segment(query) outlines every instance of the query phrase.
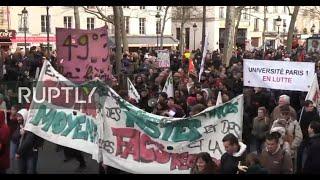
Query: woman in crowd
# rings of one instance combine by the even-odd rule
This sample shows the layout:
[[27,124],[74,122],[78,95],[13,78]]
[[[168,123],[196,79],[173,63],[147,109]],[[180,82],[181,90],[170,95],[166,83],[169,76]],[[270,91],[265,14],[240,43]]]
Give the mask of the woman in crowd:
[[209,153],[205,152],[201,152],[203,153],[199,153],[197,156],[193,166],[191,169],[190,173],[193,174],[217,174],[218,172],[218,167],[214,161],[212,159]]

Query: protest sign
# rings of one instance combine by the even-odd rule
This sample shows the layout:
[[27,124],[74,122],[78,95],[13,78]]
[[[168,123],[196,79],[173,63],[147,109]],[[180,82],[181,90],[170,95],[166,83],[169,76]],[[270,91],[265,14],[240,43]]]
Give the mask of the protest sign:
[[167,174],[176,173],[189,173],[197,154],[201,152],[208,152],[213,157],[218,160],[225,151],[223,146],[222,139],[227,133],[232,133],[241,139],[242,129],[243,101],[243,96],[241,95],[224,104],[214,107],[209,108],[198,114],[192,117],[179,119],[160,116],[148,113],[136,107],[125,101],[120,97],[110,88],[108,88],[105,98],[105,103],[100,115],[102,124],[99,131],[102,135],[99,140],[99,154],[94,158],[99,161],[103,161],[103,163],[130,173],[163,173]]
[[[55,70],[48,61],[45,61],[39,76],[39,80],[36,87],[36,91],[34,93],[27,120],[25,125],[25,129],[47,140],[60,145],[83,151],[90,154],[97,153],[98,148],[97,143],[98,135],[97,131],[98,127],[95,117],[95,107],[91,107],[91,112],[94,111],[90,116],[89,109],[84,110],[83,106],[75,104],[74,97],[72,100],[73,93],[71,89],[74,84],[69,81]],[[54,100],[49,103],[47,99],[51,91],[47,92],[45,88],[49,85],[54,86],[56,94],[52,95],[49,99],[53,98]],[[66,84],[70,90],[67,94],[64,94],[59,91],[65,87],[60,88],[59,84]],[[68,97],[68,103],[64,100],[58,99],[62,97]],[[41,103],[35,103],[36,99],[41,99]],[[41,98],[37,96],[42,95]]]
[[57,57],[59,61],[62,60],[63,71],[63,75],[69,79],[74,82],[83,82],[86,80],[90,80],[95,77],[99,77],[101,79],[111,79],[111,71],[112,67],[110,66],[108,43],[107,45],[108,39],[107,28],[105,27],[91,30],[84,30],[65,28],[56,28],[57,46]]
[[157,53],[157,59],[158,67],[161,68],[166,68],[170,67],[170,55],[168,50],[158,50]]
[[243,73],[244,77],[244,86],[256,87],[260,87],[273,89],[277,89],[299,91],[307,91],[310,89],[315,69],[315,64],[311,62],[294,62],[278,61],[258,60],[254,60],[244,59]]

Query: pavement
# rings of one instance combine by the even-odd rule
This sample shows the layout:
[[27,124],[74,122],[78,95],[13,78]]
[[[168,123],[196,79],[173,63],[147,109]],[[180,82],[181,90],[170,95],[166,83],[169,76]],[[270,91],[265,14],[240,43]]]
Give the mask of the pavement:
[[[67,162],[64,162],[64,155],[63,150],[56,152],[56,147],[57,145],[52,143],[46,140],[43,146],[43,147],[39,149],[39,152],[37,170],[38,174],[98,174],[98,163],[94,160],[92,159],[91,155],[88,154],[83,152],[87,167],[81,171],[77,171],[78,165],[79,167],[79,163],[77,160],[73,159]],[[16,161],[13,166],[6,172],[9,174],[16,174],[18,173],[16,165]]]

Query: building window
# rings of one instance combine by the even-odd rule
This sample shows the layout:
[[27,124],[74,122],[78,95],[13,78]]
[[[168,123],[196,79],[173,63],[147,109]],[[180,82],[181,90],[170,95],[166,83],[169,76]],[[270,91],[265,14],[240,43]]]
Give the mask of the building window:
[[276,13],[278,13],[278,7],[276,6],[273,7],[273,12]]
[[145,6],[140,6],[140,10],[144,10],[145,8]]
[[276,20],[277,19],[273,19],[273,31],[277,31]]
[[161,30],[161,21],[156,21],[156,34],[160,34]]
[[157,11],[160,11],[162,7],[163,6],[157,6]]
[[259,20],[260,19],[256,18],[254,20],[254,31],[259,31]]
[[129,8],[129,6],[123,6],[123,8]]
[[139,18],[139,34],[145,34],[145,23],[146,19],[144,18]]
[[254,6],[254,10],[257,11],[259,11],[259,6]]
[[267,17],[266,20],[266,24],[265,31],[268,32],[269,30],[268,31],[269,27],[268,29],[268,23],[269,19]]
[[87,18],[87,30],[91,30],[94,29],[94,18]]
[[70,16],[64,16],[64,28],[72,28],[72,17]]
[[181,29],[180,28],[176,28],[176,39],[180,40],[180,36],[181,32],[180,33]]
[[51,18],[49,14],[49,21],[47,21],[47,16],[45,15],[41,15],[41,32],[47,32],[47,23],[49,26],[48,32],[50,33],[51,31],[50,24],[50,20]]
[[130,17],[129,16],[125,16],[124,18],[125,24],[125,29],[127,34],[129,34],[129,19]]
[[245,9],[244,15],[244,19],[246,20],[250,20],[249,19],[248,9]]
[[220,7],[219,10],[219,17],[220,19],[224,19],[225,18],[224,7]]

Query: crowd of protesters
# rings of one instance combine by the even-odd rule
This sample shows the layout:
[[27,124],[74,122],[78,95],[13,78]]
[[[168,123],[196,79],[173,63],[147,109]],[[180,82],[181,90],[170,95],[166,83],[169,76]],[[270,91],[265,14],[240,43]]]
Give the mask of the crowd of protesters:
[[[247,87],[243,87],[243,59],[310,62],[316,62],[316,73],[320,75],[319,61],[320,57],[317,53],[310,54],[306,53],[305,48],[300,46],[288,53],[284,48],[246,51],[239,48],[234,50],[228,67],[222,61],[223,54],[219,50],[208,52],[205,58],[204,69],[199,81],[198,73],[201,65],[202,53],[199,49],[191,52],[186,50],[185,54],[181,54],[177,51],[170,51],[170,68],[158,68],[155,62],[156,51],[145,52],[141,51],[123,54],[122,65],[122,79],[115,77],[112,82],[111,87],[121,96],[136,106],[148,112],[164,116],[177,117],[188,117],[198,113],[210,106],[215,106],[220,91],[224,103],[239,95],[244,93],[244,108],[242,136],[241,141],[230,133],[223,138],[223,143],[226,151],[223,155],[219,164],[215,163],[208,153],[200,153],[195,161],[194,166],[190,172],[195,174],[202,173],[221,173],[225,174],[248,173],[290,174],[295,173],[315,173],[320,172],[320,157],[317,153],[320,149],[320,120],[318,111],[311,101],[304,101],[306,93],[300,92]],[[23,129],[24,123],[28,109],[28,105],[17,104],[17,86],[31,86],[37,79],[37,69],[41,69],[43,61],[47,58],[57,70],[61,67],[56,58],[55,50],[48,55],[38,47],[31,47],[28,53],[18,48],[13,54],[9,51],[1,51],[0,60],[1,69],[0,74],[0,173],[3,173],[16,162],[20,173],[37,173],[37,167],[38,149],[44,144],[42,139]],[[65,162],[74,157],[79,161],[81,170],[86,167],[82,154],[78,151],[58,146],[56,151],[63,149],[66,157]],[[138,102],[128,96],[128,91],[121,83],[127,76],[131,79],[141,98]],[[174,96],[170,97],[162,90],[170,72],[173,74]],[[111,52],[110,59],[113,67],[113,75],[116,70],[114,56]],[[113,168],[100,165],[100,172],[102,173]],[[190,69],[191,60],[194,65],[194,69]]]

